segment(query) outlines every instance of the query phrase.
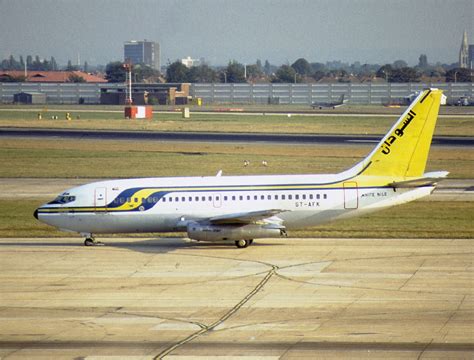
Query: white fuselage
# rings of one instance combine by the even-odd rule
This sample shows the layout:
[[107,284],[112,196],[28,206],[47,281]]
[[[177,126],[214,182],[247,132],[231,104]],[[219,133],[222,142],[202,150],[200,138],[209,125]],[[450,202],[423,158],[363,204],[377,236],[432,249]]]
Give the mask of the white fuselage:
[[389,186],[365,186],[351,179],[344,180],[344,173],[336,175],[296,175],[158,178],[111,180],[92,183],[68,190],[63,195],[75,200],[63,204],[53,202],[42,206],[37,215],[39,220],[64,230],[87,233],[167,232],[184,230],[186,221],[207,219],[216,216],[272,209],[283,210],[277,216],[282,225],[288,230],[316,225],[343,217],[349,217],[413,200],[431,194],[433,186],[404,189],[395,189]]

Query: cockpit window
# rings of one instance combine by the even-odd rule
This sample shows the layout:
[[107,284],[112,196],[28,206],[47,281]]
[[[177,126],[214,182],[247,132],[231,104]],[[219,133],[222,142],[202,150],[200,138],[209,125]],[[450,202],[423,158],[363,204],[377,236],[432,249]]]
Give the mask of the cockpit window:
[[49,203],[52,204],[66,204],[72,202],[76,200],[76,197],[72,195],[59,195],[56,199]]

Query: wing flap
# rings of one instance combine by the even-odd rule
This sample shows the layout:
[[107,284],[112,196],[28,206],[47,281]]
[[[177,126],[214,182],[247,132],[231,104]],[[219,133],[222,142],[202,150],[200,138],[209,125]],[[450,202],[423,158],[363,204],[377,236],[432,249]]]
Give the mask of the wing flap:
[[276,219],[269,219],[276,215],[285,211],[286,210],[274,209],[270,209],[268,210],[256,211],[252,212],[240,213],[228,214],[214,217],[207,219],[207,222],[214,224],[245,224],[256,223],[260,221],[267,220],[271,220],[264,223],[269,223],[274,224]]

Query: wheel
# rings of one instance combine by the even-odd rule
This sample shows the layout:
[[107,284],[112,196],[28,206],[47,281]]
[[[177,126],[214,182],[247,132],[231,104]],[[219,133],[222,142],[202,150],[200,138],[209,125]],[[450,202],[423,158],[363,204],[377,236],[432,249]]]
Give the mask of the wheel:
[[235,246],[236,244],[237,248],[245,248],[249,246],[251,242],[251,240],[246,240],[242,239],[242,240],[235,241]]
[[104,243],[94,240],[96,239],[90,238],[86,238],[84,242],[84,245],[87,246],[103,246],[104,244]]
[[251,240],[247,240],[249,241],[249,245],[253,244],[253,239],[249,239]]

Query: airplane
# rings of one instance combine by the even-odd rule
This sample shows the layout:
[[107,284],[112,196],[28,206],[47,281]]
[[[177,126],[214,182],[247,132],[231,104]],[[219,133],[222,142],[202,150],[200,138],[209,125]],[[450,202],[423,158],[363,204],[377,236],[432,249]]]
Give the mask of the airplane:
[[424,173],[439,109],[442,90],[428,89],[421,92],[388,132],[365,158],[348,170],[335,174],[266,175],[252,176],[222,176],[220,171],[217,176],[148,178],[109,180],[82,185],[63,192],[54,200],[41,206],[34,212],[34,216],[40,221],[66,231],[78,232],[85,238],[84,245],[90,246],[103,244],[95,239],[95,234],[149,232],[186,232],[189,238],[199,241],[235,243],[238,248],[247,248],[255,239],[286,237],[288,231],[317,225],[330,221],[358,216],[415,200],[431,194],[439,180],[447,176],[449,172],[443,171]]
[[332,108],[334,109],[338,107],[342,106],[347,103],[348,100],[346,98],[344,101],[344,98],[345,94],[342,94],[337,102],[315,102],[311,104],[311,107],[314,109],[318,107],[319,109],[328,108]]

